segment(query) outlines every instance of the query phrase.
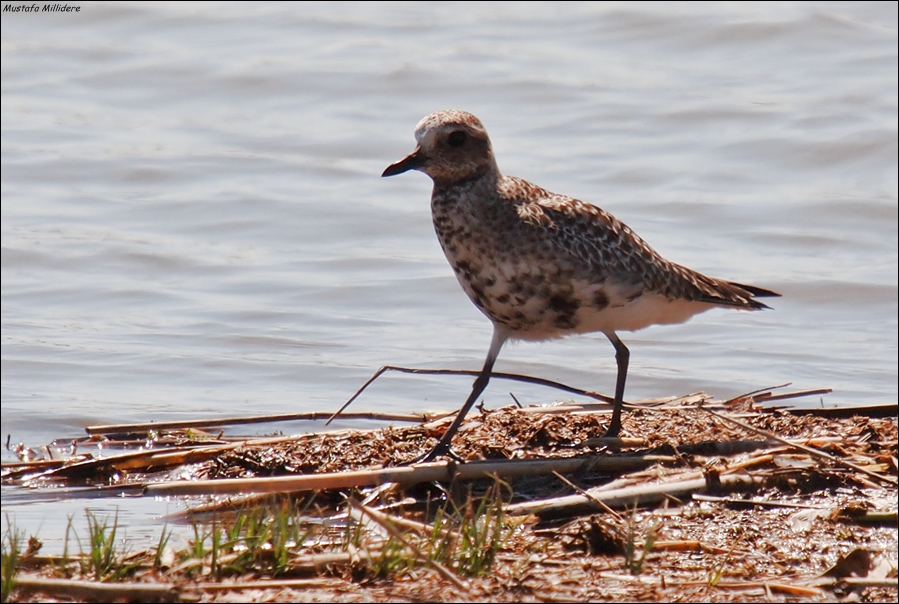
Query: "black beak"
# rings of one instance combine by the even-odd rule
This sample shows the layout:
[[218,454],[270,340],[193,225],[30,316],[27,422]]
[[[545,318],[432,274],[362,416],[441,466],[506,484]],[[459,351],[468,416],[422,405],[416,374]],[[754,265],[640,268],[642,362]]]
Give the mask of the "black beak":
[[400,161],[390,165],[386,168],[382,174],[382,177],[387,177],[397,175],[413,169],[420,169],[425,163],[425,157],[421,152],[420,148],[416,148],[416,150]]

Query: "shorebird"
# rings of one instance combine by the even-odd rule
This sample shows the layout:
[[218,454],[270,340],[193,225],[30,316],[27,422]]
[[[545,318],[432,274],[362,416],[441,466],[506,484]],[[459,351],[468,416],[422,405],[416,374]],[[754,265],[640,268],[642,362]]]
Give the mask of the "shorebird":
[[486,130],[477,117],[464,111],[444,110],[423,118],[414,130],[418,148],[403,159],[385,168],[383,178],[418,169],[433,180],[431,211],[439,242],[460,284],[477,308],[493,322],[493,334],[486,361],[473,385],[472,392],[441,439],[423,461],[451,454],[451,441],[468,412],[488,384],[494,364],[504,343],[509,339],[540,340],[601,331],[616,349],[617,375],[612,416],[605,436],[617,436],[621,428],[621,414],[630,352],[615,332],[638,330],[654,324],[680,324],[696,314],[717,306],[753,311],[770,308],[753,298],[780,296],[772,290],[711,278],[664,259],[627,226],[597,206],[545,190],[520,178],[503,175],[498,168]]

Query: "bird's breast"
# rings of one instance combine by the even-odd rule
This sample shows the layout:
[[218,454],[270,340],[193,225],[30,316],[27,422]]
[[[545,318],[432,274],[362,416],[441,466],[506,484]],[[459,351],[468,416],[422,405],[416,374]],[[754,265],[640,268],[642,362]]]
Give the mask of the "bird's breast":
[[585,310],[601,310],[612,303],[600,282],[590,283],[576,277],[574,267],[542,251],[538,244],[524,251],[519,242],[498,236],[496,232],[465,218],[435,211],[434,224],[441,246],[460,284],[473,303],[492,321],[518,338],[541,339],[579,332]]

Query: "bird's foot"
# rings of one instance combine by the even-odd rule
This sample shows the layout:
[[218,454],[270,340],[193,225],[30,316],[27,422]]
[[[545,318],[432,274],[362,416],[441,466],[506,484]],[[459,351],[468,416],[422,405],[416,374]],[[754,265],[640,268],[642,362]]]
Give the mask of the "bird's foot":
[[413,465],[421,463],[426,463],[434,461],[441,456],[445,456],[457,463],[465,463],[465,460],[461,457],[453,452],[449,446],[439,442],[438,445],[428,453],[401,464],[399,465]]
[[602,438],[613,438],[618,437],[621,430],[621,425],[620,420],[619,422],[610,424],[606,432]]

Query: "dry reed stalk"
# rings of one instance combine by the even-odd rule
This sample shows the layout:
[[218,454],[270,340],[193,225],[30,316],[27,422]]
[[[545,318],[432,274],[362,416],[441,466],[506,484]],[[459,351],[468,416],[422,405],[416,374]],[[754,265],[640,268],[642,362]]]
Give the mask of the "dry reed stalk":
[[759,485],[761,481],[757,478],[740,475],[720,475],[716,481],[710,481],[708,477],[629,487],[601,492],[589,490],[590,497],[579,495],[571,495],[549,499],[521,503],[508,506],[506,512],[511,515],[535,514],[542,517],[565,515],[571,515],[579,508],[590,506],[596,498],[609,506],[624,507],[654,503],[670,497],[680,498],[687,495],[708,490],[736,489]]
[[798,443],[789,441],[767,431],[756,428],[733,418],[722,415],[711,410],[699,407],[708,413],[724,421],[732,423],[740,427],[765,437],[776,442],[798,449],[813,456],[818,457],[857,471],[882,481],[895,485],[899,482],[895,477],[885,476],[853,463],[841,458],[838,458],[827,453]]
[[655,460],[639,456],[585,456],[574,458],[536,460],[513,460],[485,461],[457,464],[453,462],[436,462],[411,466],[386,468],[382,469],[294,476],[266,477],[243,479],[227,479],[192,481],[176,481],[147,484],[145,490],[147,494],[157,496],[182,495],[213,495],[260,493],[281,493],[374,486],[390,483],[396,483],[403,486],[426,482],[481,479],[479,478],[533,476],[550,474],[554,471],[565,473],[584,471],[607,473],[624,473],[651,465]]
[[89,602],[117,602],[121,601],[138,602],[155,601],[170,602],[179,601],[182,597],[181,588],[174,584],[166,583],[101,583],[94,581],[83,581],[67,579],[51,579],[22,577],[15,580],[15,589],[21,593],[33,595],[38,594],[67,600],[78,599]]
[[[86,428],[87,433],[91,435],[146,433],[151,431],[170,430],[197,429],[234,425],[261,423],[270,423],[286,421],[317,421],[329,419],[333,414],[322,412],[250,416],[224,418],[189,420],[165,422],[155,422],[90,426]],[[344,414],[341,418],[346,420],[355,419],[378,420],[386,421],[417,422],[429,421],[432,417],[427,414],[399,414],[368,412]]]

